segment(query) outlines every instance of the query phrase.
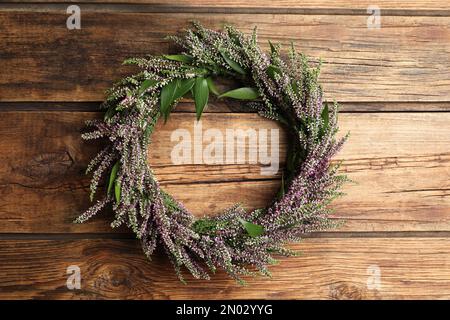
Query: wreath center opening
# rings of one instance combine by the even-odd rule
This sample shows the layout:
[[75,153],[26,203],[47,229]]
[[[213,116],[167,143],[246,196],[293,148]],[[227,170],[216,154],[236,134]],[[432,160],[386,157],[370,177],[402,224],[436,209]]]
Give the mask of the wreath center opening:
[[201,120],[196,120],[193,115],[182,112],[174,112],[166,123],[160,119],[152,139],[153,148],[148,151],[148,161],[162,187],[176,199],[184,203],[187,208],[197,216],[207,213],[211,215],[217,214],[239,202],[249,211],[268,205],[280,188],[280,182],[286,157],[286,130],[276,122],[261,117],[255,113],[216,112],[212,109],[204,113]]

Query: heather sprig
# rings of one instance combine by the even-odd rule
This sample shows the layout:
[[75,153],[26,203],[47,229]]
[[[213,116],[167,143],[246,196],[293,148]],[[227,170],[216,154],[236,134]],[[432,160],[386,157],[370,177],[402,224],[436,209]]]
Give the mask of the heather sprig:
[[[328,229],[336,224],[328,218],[330,201],[341,195],[340,188],[347,178],[338,173],[338,166],[332,164],[331,159],[341,148],[346,138],[336,139],[338,106],[324,102],[322,89],[318,80],[320,65],[312,66],[306,57],[291,47],[286,58],[282,55],[280,46],[269,42],[271,51],[265,54],[258,45],[256,30],[249,36],[228,25],[223,32],[207,29],[197,24],[179,36],[169,37],[181,47],[180,54],[127,59],[124,63],[135,65],[141,70],[136,74],[125,78],[110,89],[102,107],[106,112],[103,120],[90,121],[86,124],[92,129],[83,135],[84,139],[108,138],[109,144],[91,162],[87,171],[92,172],[91,195],[93,200],[101,179],[107,178],[107,193],[75,221],[81,223],[91,218],[109,204],[114,212],[113,228],[126,224],[142,242],[143,251],[149,259],[157,247],[163,247],[181,281],[183,267],[196,278],[209,279],[209,273],[221,268],[238,281],[256,271],[264,275],[271,275],[267,267],[275,262],[274,255],[293,255],[291,251],[284,248],[284,244],[299,240],[305,233]],[[247,109],[257,111],[260,115],[283,123],[291,137],[281,191],[268,207],[248,212],[237,204],[217,216],[197,219],[179,202],[162,189],[147,162],[148,149],[156,122],[162,116],[166,122],[171,112],[181,98],[191,95],[194,100],[198,119],[200,118],[211,93],[223,98],[242,100]],[[233,78],[241,87],[219,94],[213,82],[219,77]]]

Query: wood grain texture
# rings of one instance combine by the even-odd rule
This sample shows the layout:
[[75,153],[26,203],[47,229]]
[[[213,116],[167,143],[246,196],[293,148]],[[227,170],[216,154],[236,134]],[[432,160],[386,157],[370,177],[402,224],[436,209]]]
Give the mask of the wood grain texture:
[[[450,3],[445,0],[390,1],[310,0],[166,0],[7,0],[0,3],[0,216],[0,299],[409,299],[450,299],[450,33]],[[299,49],[312,57],[324,59],[321,78],[328,100],[335,99],[343,103],[340,121],[342,132],[351,131],[350,139],[335,161],[344,160],[341,170],[356,182],[345,187],[347,195],[333,203],[336,218],[346,220],[339,230],[309,235],[299,244],[290,245],[302,252],[302,256],[280,259],[280,264],[271,267],[273,278],[248,278],[249,286],[241,287],[220,272],[209,282],[188,278],[188,285],[179,284],[166,257],[159,252],[150,263],[143,255],[139,244],[126,229],[110,231],[110,211],[82,225],[72,224],[73,219],[89,206],[88,198],[90,177],[83,174],[88,162],[103,143],[85,143],[80,137],[84,121],[102,116],[96,110],[106,88],[133,68],[120,66],[127,57],[173,52],[175,48],[163,38],[188,27],[190,20],[197,20],[209,27],[218,28],[228,22],[249,33],[257,24],[260,44],[267,49],[267,38],[286,45],[293,39]],[[167,125],[158,124],[149,158],[161,185],[196,214],[213,214],[241,200],[248,209],[266,205],[279,188],[280,174],[268,177],[260,174],[261,166],[244,164],[214,165],[191,164],[173,165],[170,155],[174,142],[169,138],[174,129],[183,128],[192,132],[194,120],[192,101],[181,102]],[[282,129],[274,123],[243,111],[239,104],[213,101],[203,119],[203,129],[252,128]],[[66,30],[68,4],[79,4],[82,11],[81,30]],[[67,290],[67,269],[71,264],[81,267],[82,290]],[[368,5],[377,5],[381,10],[381,29],[367,29]],[[280,149],[280,167],[284,164],[286,137],[281,130]],[[380,286],[371,281],[379,270]],[[250,146],[249,153],[258,151]]]
[[[336,218],[345,218],[346,224],[340,231],[450,231],[450,150],[449,113],[393,113],[371,114],[341,114],[342,132],[351,131],[350,140],[336,160],[345,160],[342,169],[357,183],[347,185],[345,190],[348,194],[334,204]],[[3,112],[0,121],[0,192],[0,232],[36,233],[81,232],[109,232],[108,213],[83,225],[74,225],[70,222],[88,206],[88,191],[89,177],[84,175],[85,168],[90,158],[100,149],[100,145],[82,142],[80,136],[84,120],[98,117],[98,113],[84,112]],[[171,147],[177,143],[169,141],[171,133],[176,127],[192,130],[195,115],[175,113],[164,127],[161,123],[155,133],[150,161],[158,178],[164,187],[196,214],[215,213],[241,200],[248,208],[266,206],[279,187],[279,175],[269,178],[262,176],[258,165],[172,165],[170,155]],[[229,127],[277,128],[276,124],[253,114],[206,113],[203,118],[203,129],[214,127],[223,130]],[[281,139],[281,150],[285,150],[285,141]]]
[[225,23],[233,24],[248,33],[257,24],[262,46],[267,47],[267,38],[287,45],[292,39],[307,55],[324,58],[322,78],[327,98],[346,102],[431,101],[450,101],[450,74],[447,69],[450,64],[450,19],[446,17],[429,17],[383,16],[381,29],[367,29],[367,15],[232,14],[186,13],[131,13],[83,11],[82,30],[67,30],[66,25],[67,14],[62,10],[36,11],[0,11],[0,28],[7,31],[0,35],[0,58],[3,68],[0,78],[0,101],[103,101],[103,92],[113,81],[130,72],[131,68],[119,67],[122,60],[128,57],[164,53],[170,51],[168,43],[163,39],[166,35],[175,33],[189,26],[189,20],[197,20],[209,27],[218,28]]
[[[246,1],[238,0],[168,0],[164,1],[158,0],[132,0],[126,2],[127,5],[138,4],[146,4],[157,8],[161,7],[170,8],[197,9],[208,8],[221,8],[235,11],[245,9],[252,9],[263,8],[267,10],[285,9],[294,10],[298,9],[309,10],[327,10],[326,12],[331,13],[338,10],[353,10],[366,11],[367,7],[374,4],[372,0],[361,0],[357,1],[351,0],[309,0],[305,1],[287,0],[278,0],[274,1],[266,0],[250,0]],[[384,10],[388,11],[394,10],[400,12],[435,11],[442,11],[447,12],[450,8],[448,2],[444,0],[435,1],[429,0],[418,0],[414,1],[400,0],[393,1],[387,0],[378,0],[375,4]],[[64,0],[65,3],[94,4],[98,4],[116,3],[123,4],[125,0]],[[6,3],[60,3],[63,1],[57,0],[7,0]]]
[[[156,255],[151,262],[146,260],[137,242],[132,240],[72,240],[0,241],[0,298],[5,299],[211,299],[417,299],[450,299],[450,238],[360,238],[330,239],[306,239],[300,244],[290,246],[303,254],[299,257],[281,258],[279,264],[271,267],[273,278],[247,278],[249,286],[240,286],[219,271],[210,282],[195,280],[187,276],[187,285],[181,284],[172,271],[170,265],[163,255]],[[66,270],[69,265],[78,265],[81,271],[81,290],[68,290],[66,286],[67,277]],[[378,271],[380,283],[368,286]]]
[[[343,161],[342,170],[356,183],[347,185],[344,190],[348,194],[344,197],[335,202],[336,216],[346,220],[344,231],[448,230],[450,214],[450,134],[448,130],[449,114],[421,114],[393,113],[391,114],[342,114],[340,118],[341,133],[350,132],[350,139],[340,154],[336,157],[336,161]],[[260,167],[248,165],[244,167],[228,166],[173,166],[170,157],[171,148],[177,143],[170,140],[171,133],[179,127],[193,132],[194,120],[184,115],[174,114],[172,120],[156,130],[153,148],[158,151],[149,158],[161,182],[170,184],[166,186],[195,212],[215,212],[219,207],[216,200],[220,195],[214,190],[209,190],[202,185],[188,185],[170,186],[171,183],[199,181],[226,181],[224,179],[236,180],[234,173],[238,172],[244,175],[244,179],[261,179]],[[233,114],[207,114],[203,119],[203,127],[230,128],[250,128],[277,127],[275,123],[265,120],[254,114],[237,115]],[[262,199],[270,199],[267,195],[276,193],[279,181],[255,182],[254,192],[258,193],[259,186],[264,186],[263,190],[267,190],[267,185],[272,185]],[[232,184],[236,192],[233,196],[227,196],[230,200],[241,194],[247,194],[250,190],[242,190],[240,185]],[[285,155],[286,145],[281,138],[280,154]],[[258,152],[250,147],[249,152]],[[263,205],[268,202],[262,202],[258,205]],[[233,201],[225,203],[231,205]]]

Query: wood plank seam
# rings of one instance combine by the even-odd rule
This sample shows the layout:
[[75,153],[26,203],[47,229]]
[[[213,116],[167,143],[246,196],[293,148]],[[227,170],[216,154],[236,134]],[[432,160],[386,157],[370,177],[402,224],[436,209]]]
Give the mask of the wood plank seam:
[[[431,112],[450,112],[450,101],[422,102],[394,102],[390,101],[382,103],[376,102],[346,102],[336,101],[340,106],[340,113],[402,113],[406,112],[410,113]],[[102,101],[84,102],[56,101],[26,101],[4,102],[0,101],[0,112],[22,111],[33,112],[43,111],[48,112],[54,111],[55,112],[67,111],[72,112],[105,112],[99,108]],[[208,113],[255,113],[241,108],[237,104],[229,106],[212,98],[209,104],[212,105],[203,112]],[[186,100],[180,102],[173,111],[176,113],[195,113],[192,101]]]
[[[110,12],[133,13],[205,13],[228,14],[282,14],[321,15],[367,15],[367,7],[359,9],[349,8],[328,8],[268,7],[254,6],[242,7],[224,6],[220,7],[214,6],[182,6],[158,4],[108,3],[93,3],[86,2],[78,4],[85,10],[93,12]],[[0,11],[26,11],[31,10],[37,12],[45,12],[51,10],[64,10],[68,7],[69,3],[38,3],[28,2],[20,3],[7,1],[0,3]],[[445,17],[450,16],[450,8],[446,9],[399,9],[383,8],[383,16],[390,16]]]

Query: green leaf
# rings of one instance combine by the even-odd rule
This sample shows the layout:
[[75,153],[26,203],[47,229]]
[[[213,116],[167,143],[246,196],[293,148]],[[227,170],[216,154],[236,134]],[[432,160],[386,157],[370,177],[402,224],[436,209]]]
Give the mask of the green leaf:
[[325,132],[328,128],[329,124],[329,111],[328,104],[325,104],[325,106],[321,114],[321,119],[323,120],[323,124],[320,129],[319,134],[320,139],[325,133]]
[[291,84],[293,90],[296,95],[299,95],[299,89],[298,85],[296,81],[292,81]]
[[256,88],[248,87],[244,87],[236,89],[224,93],[219,96],[219,98],[227,97],[242,100],[254,100],[258,98],[259,97],[259,93],[257,89]]
[[325,104],[325,106],[322,112],[321,117],[323,119],[324,123],[323,127],[326,128],[328,128],[329,122],[329,111],[328,104]]
[[107,192],[108,196],[111,192],[112,190],[112,187],[116,179],[118,170],[120,165],[119,162],[120,161],[117,161],[112,168],[110,175],[108,185]]
[[196,110],[197,120],[199,120],[208,101],[209,93],[208,84],[206,79],[201,77],[197,78],[196,77],[194,88],[194,94],[195,104]]
[[210,91],[211,92],[217,96],[221,95],[220,94],[211,77],[207,77],[209,78],[206,78],[208,85],[208,87]]
[[242,219],[243,218],[238,218],[246,230],[248,234],[252,237],[256,237],[261,235],[264,233],[264,229],[263,226],[262,226],[248,222]]
[[195,80],[194,78],[190,78],[188,79],[177,79],[177,86],[176,91],[174,95],[174,100],[176,100],[182,97],[194,86]]
[[193,87],[195,80],[193,77],[188,79],[176,79],[171,82],[162,88],[161,93],[161,103],[160,110],[166,122],[172,109],[173,104],[175,101],[183,96]]
[[267,74],[273,79],[275,79],[275,74],[280,74],[281,72],[280,68],[273,65],[270,65],[267,69]]
[[120,182],[116,181],[115,184],[115,195],[116,203],[120,203],[121,193],[121,186]]
[[220,54],[221,54],[224,59],[233,70],[243,75],[247,74],[246,73],[244,69],[236,62],[230,58],[228,54],[223,50],[219,49]]
[[112,118],[112,117],[116,112],[116,106],[110,106],[105,113],[104,118],[105,122],[106,121]]
[[268,41],[270,46],[271,51],[272,55],[274,52],[275,54],[277,50],[276,49],[276,48],[270,40]]
[[294,172],[296,168],[297,163],[299,155],[299,151],[298,150],[294,150],[288,158],[288,160],[287,167],[290,172]]
[[218,223],[219,222],[205,218],[204,219],[200,219],[195,221],[192,226],[192,227],[195,231],[196,232],[202,234],[208,234],[216,231],[218,226]]
[[158,81],[151,79],[147,79],[143,81],[138,91],[138,94],[141,95],[150,87],[153,86],[158,83]]
[[165,86],[162,88],[160,98],[160,107],[161,113],[164,117],[164,118],[166,122],[168,118],[171,110],[171,107],[175,99],[175,93],[177,89],[178,78],[169,83]]
[[164,57],[165,58],[169,60],[181,62],[186,63],[191,63],[193,59],[193,57],[189,55],[177,54],[179,55],[163,55]]

